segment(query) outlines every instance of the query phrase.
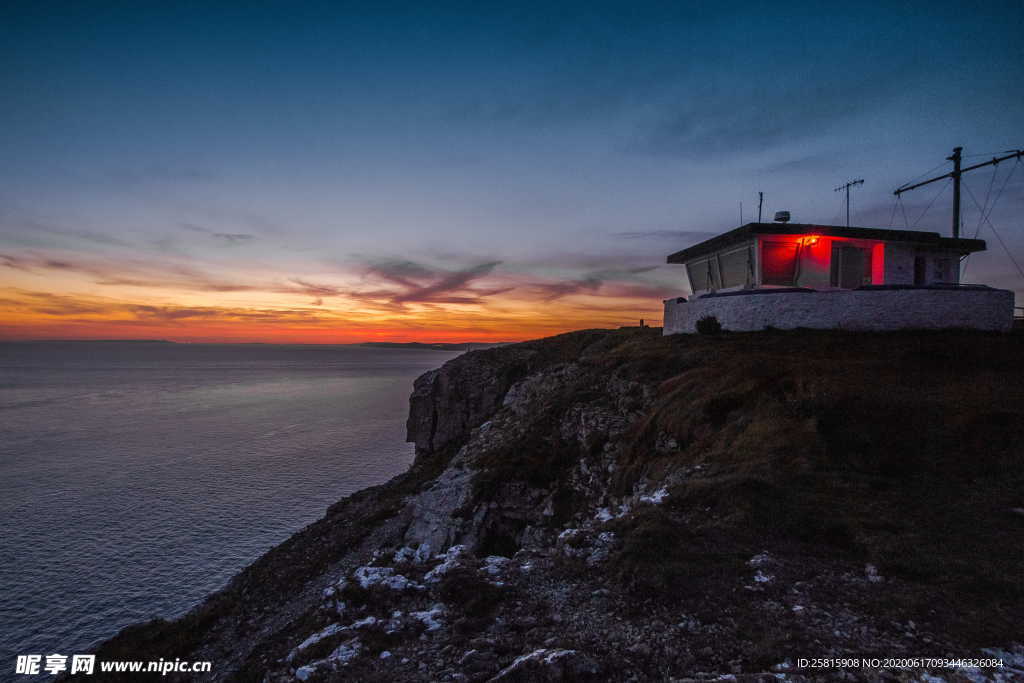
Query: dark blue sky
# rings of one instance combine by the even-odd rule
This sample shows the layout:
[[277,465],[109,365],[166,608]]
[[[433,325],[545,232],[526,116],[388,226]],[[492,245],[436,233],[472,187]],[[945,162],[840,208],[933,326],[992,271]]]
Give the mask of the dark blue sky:
[[[356,311],[343,293],[366,292],[414,272],[415,285],[450,297],[444,278],[468,272],[477,311],[461,311],[484,328],[528,300],[569,305],[551,292],[609,294],[619,302],[613,315],[657,312],[657,294],[682,287],[682,273],[662,263],[666,254],[723,229],[751,219],[759,189],[766,193],[766,214],[788,208],[799,222],[841,223],[841,200],[832,188],[856,176],[866,180],[854,193],[854,224],[889,226],[893,188],[939,164],[955,144],[978,156],[1024,145],[1024,6],[1020,3],[731,3],[511,3],[492,8],[479,3],[140,2],[8,2],[0,10],[0,151],[0,253],[22,264],[3,275],[10,287],[38,292],[46,261],[63,262],[57,294],[124,299],[209,291],[210,280],[265,294],[265,304],[280,308],[290,281],[317,285],[337,311]],[[1024,170],[1018,170],[990,218],[1019,261],[1024,262]],[[975,257],[967,277],[1024,291],[1024,283],[986,226],[991,251]],[[914,227],[949,232],[948,189]],[[941,184],[906,195],[908,221],[913,224]],[[982,203],[992,175],[985,170],[966,182]],[[965,194],[965,232],[974,234],[980,214]],[[146,272],[146,294],[116,289]],[[128,266],[133,278],[110,278],[119,265]],[[1010,171],[1000,166],[992,197]]]

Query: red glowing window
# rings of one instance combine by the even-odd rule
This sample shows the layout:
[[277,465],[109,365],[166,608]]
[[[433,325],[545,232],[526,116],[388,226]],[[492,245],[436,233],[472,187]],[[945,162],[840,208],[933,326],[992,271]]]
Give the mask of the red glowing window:
[[763,242],[762,247],[762,283],[768,285],[778,285],[791,286],[795,284],[796,260],[798,244],[794,243],[772,242]]

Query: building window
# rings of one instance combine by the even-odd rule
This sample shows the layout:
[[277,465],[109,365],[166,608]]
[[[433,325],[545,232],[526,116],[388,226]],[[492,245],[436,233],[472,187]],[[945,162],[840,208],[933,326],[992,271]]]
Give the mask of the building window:
[[797,243],[771,242],[762,242],[762,284],[770,285],[795,286]]
[[869,249],[837,243],[833,245],[831,267],[831,286],[836,287],[850,289],[871,283],[871,253]]
[[714,257],[693,262],[686,264],[689,279],[693,291],[715,290],[721,286],[717,263],[717,259]]
[[749,246],[745,246],[739,249],[722,253],[719,257],[722,284],[724,288],[746,286],[750,284],[750,276],[752,268],[752,254]]

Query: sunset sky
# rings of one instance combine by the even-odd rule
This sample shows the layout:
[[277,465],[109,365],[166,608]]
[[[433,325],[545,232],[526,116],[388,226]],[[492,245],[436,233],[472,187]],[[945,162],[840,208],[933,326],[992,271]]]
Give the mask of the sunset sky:
[[[895,213],[892,189],[943,165],[953,146],[963,145],[968,163],[1024,145],[1024,3],[700,3],[104,2],[4,1],[0,10],[0,339],[119,338],[218,341],[302,342],[520,340],[583,327],[660,323],[662,298],[685,294],[682,267],[665,265],[665,255],[739,224],[756,218],[757,191],[765,192],[765,217],[787,208],[797,222],[843,224],[842,197],[833,188],[855,177],[866,181],[853,191],[853,224],[949,231],[950,190],[940,182],[907,194]],[[989,218],[1011,254],[1024,266],[1024,170],[1010,162],[965,176],[964,236],[987,239],[989,251],[971,257],[964,280],[1024,291],[1024,281],[976,206],[1000,197]]]

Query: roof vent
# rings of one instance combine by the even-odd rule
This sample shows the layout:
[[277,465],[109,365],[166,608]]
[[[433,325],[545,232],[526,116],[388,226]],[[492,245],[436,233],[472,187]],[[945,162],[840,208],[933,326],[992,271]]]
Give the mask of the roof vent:
[[776,222],[785,223],[790,221],[791,216],[789,211],[778,211],[775,213],[774,220]]

